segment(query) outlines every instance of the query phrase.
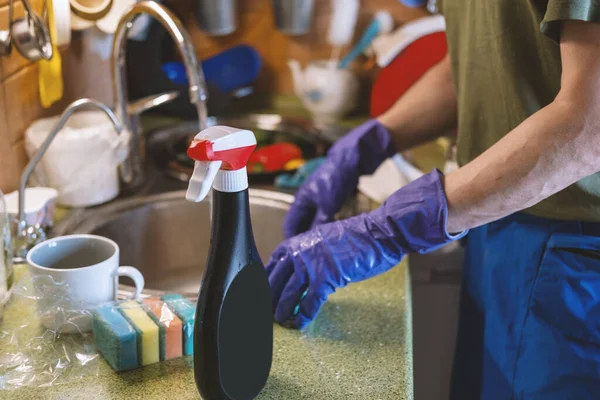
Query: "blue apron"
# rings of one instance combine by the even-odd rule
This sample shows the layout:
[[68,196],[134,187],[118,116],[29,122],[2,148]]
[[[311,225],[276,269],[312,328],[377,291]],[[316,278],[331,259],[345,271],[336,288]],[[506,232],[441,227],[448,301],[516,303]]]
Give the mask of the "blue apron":
[[554,221],[519,213],[471,231],[466,239],[466,248],[459,327],[452,385],[452,400],[482,399],[561,399],[600,399],[600,223]]

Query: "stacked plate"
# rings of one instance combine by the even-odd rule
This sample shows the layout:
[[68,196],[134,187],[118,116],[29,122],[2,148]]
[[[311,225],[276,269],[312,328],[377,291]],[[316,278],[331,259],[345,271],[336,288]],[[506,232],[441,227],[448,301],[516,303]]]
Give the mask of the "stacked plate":
[[85,30],[94,26],[98,27],[101,31],[107,34],[114,34],[121,16],[132,6],[137,2],[134,0],[68,0],[70,4],[71,28],[77,31]]

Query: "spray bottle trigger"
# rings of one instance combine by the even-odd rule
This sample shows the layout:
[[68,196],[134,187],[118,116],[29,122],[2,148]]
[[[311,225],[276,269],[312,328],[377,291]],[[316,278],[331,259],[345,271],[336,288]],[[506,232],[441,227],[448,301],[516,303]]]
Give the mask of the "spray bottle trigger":
[[222,161],[212,161],[208,162],[200,161],[196,161],[195,164],[193,173],[190,179],[188,189],[186,193],[186,198],[188,201],[199,202],[203,200],[207,195],[221,166]]

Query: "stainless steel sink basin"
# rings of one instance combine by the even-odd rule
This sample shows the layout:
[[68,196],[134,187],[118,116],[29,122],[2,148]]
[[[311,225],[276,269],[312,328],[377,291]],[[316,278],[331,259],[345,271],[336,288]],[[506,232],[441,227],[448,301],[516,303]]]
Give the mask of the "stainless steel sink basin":
[[[147,293],[166,292],[179,293],[193,298],[197,296],[205,266],[210,240],[210,202],[193,203],[186,201],[184,190],[139,198],[119,200],[107,205],[91,209],[73,211],[53,229],[52,235],[62,235],[76,233],[90,233],[107,237],[115,241],[120,247],[120,265],[131,265],[139,269],[145,277]],[[268,190],[250,189],[250,209],[257,249],[265,262],[274,249],[283,239],[281,228],[284,216],[293,200],[293,196]],[[128,292],[133,289],[125,283],[119,289]]]

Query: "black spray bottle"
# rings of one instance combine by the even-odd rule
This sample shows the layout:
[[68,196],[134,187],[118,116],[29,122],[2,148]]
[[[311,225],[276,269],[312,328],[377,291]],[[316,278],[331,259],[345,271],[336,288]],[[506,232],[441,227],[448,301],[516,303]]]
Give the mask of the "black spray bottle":
[[212,186],[213,190],[212,228],[211,241],[206,270],[200,290],[196,313],[194,337],[194,368],[196,385],[204,400],[238,400],[255,398],[264,387],[271,369],[273,342],[273,315],[269,283],[265,270],[256,248],[251,225],[246,165],[249,157],[256,146],[256,139],[251,131],[222,126],[214,126],[200,132],[189,146],[188,155],[196,161],[194,171],[186,195],[187,200],[198,202],[204,199]]

